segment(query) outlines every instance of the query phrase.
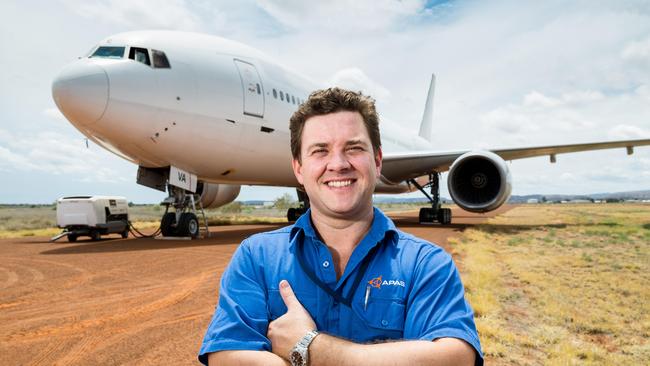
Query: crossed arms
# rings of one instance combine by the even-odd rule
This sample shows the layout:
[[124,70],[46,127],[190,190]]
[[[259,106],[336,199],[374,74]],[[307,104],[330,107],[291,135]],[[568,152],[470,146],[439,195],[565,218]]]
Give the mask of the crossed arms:
[[[476,355],[473,347],[464,341],[456,338],[440,338],[433,341],[405,341],[375,344],[358,344],[321,333],[314,339],[309,348],[310,366],[339,365],[363,365],[367,364],[378,365],[474,365]],[[314,321],[296,297],[287,281],[283,280],[280,284],[280,293],[287,308],[287,313],[273,321],[269,325],[267,335],[272,344],[272,352],[242,350],[222,351],[209,354],[209,364],[213,366],[218,365],[275,365],[282,366],[289,365],[287,358],[292,347],[308,332],[316,328]]]

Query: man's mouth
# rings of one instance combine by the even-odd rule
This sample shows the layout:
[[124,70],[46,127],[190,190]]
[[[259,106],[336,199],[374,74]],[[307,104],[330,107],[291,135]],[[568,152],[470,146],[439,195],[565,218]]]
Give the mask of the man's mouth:
[[326,183],[328,187],[332,187],[337,188],[345,187],[351,185],[353,182],[352,178],[347,180],[338,180],[330,181]]

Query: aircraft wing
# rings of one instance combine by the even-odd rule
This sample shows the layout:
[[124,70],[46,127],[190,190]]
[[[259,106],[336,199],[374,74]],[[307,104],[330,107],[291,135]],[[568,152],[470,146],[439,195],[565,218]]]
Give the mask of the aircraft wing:
[[[454,161],[463,154],[473,150],[462,150],[458,151],[425,151],[402,153],[384,154],[383,159],[382,176],[395,184],[405,180],[425,175],[435,171],[440,172],[447,171]],[[650,139],[639,139],[635,140],[628,140],[562,145],[555,145],[532,147],[501,149],[488,149],[505,160],[513,160],[547,155],[551,156],[551,162],[555,162],[555,155],[559,154],[617,148],[626,148],[629,156],[633,151],[633,147],[650,145]]]

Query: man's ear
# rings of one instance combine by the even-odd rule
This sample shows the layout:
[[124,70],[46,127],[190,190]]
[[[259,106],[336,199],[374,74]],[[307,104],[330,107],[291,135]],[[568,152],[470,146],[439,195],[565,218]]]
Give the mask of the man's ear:
[[292,167],[294,174],[300,185],[304,185],[303,182],[303,177],[301,171],[302,166],[300,160],[293,157],[292,162]]
[[383,155],[381,147],[379,148],[378,148],[376,153],[375,154],[374,158],[376,166],[376,175],[378,179],[381,176],[381,172]]

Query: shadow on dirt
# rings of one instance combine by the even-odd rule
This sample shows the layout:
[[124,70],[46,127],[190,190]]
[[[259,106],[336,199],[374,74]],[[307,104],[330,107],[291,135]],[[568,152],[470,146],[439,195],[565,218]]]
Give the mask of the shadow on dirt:
[[[80,240],[72,245],[66,242],[60,243],[67,246],[41,252],[41,254],[71,254],[104,253],[136,251],[166,249],[195,247],[233,244],[238,245],[245,238],[260,232],[274,230],[287,225],[277,224],[270,224],[252,228],[240,229],[211,232],[212,237],[192,240],[163,240],[151,238],[135,238],[131,237],[127,239],[112,239],[108,238],[97,241],[87,240]],[[54,242],[54,246],[59,245]]]

